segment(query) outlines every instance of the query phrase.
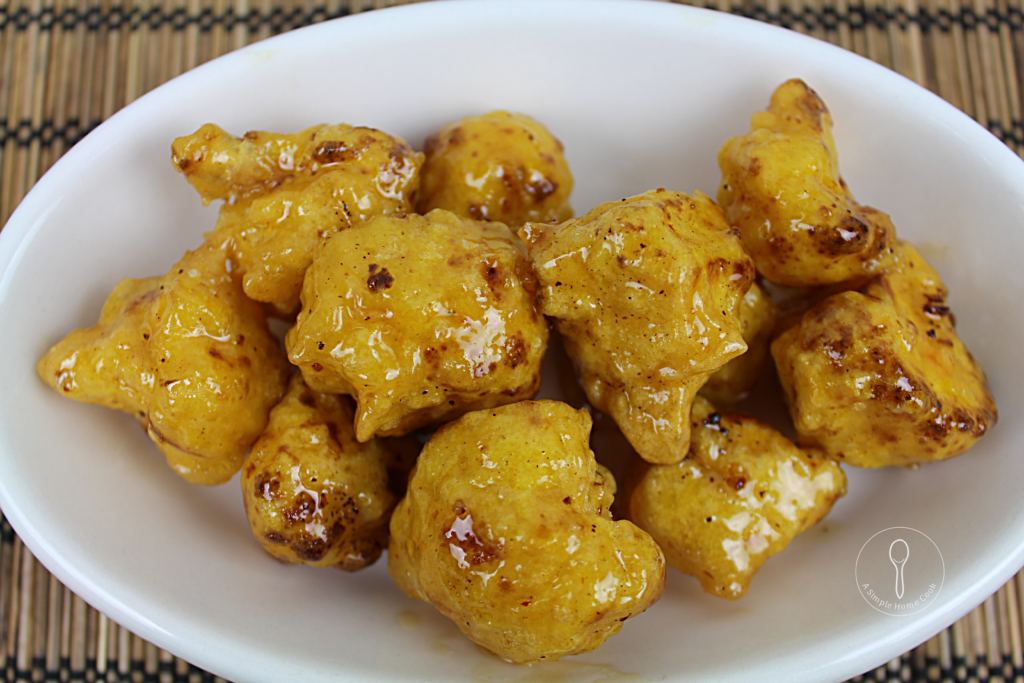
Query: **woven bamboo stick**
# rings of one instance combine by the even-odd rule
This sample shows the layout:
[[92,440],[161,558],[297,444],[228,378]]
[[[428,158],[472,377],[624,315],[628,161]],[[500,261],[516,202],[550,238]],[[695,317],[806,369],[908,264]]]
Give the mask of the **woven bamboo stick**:
[[941,636],[934,636],[918,649],[922,653],[925,663],[924,668],[921,669],[924,675],[924,679],[928,681],[937,681],[941,680],[942,670],[942,666],[940,662],[941,652]]
[[985,96],[989,114],[988,121],[981,122],[991,127],[996,125],[999,132],[1012,130],[1012,120],[1009,110],[1007,92],[1004,86],[1003,62],[999,57],[998,33],[993,34],[984,18],[995,11],[995,0],[974,0],[974,12],[979,18],[977,30]]
[[[35,43],[34,47],[36,54],[29,76],[31,80],[30,95],[28,106],[29,117],[33,130],[40,130],[43,120],[45,96],[50,52],[49,48],[51,32],[40,32],[37,27],[35,34]],[[33,137],[26,154],[25,183],[25,192],[32,185],[39,176],[39,169],[41,141],[38,137]],[[32,0],[30,7],[35,12],[41,12],[44,6],[52,7],[52,0]]]
[[129,675],[131,670],[131,651],[132,633],[127,629],[119,626],[117,636],[117,644],[118,646],[116,659],[117,663],[117,671],[120,676],[125,677]]
[[[964,30],[965,35],[966,53],[971,87],[970,98],[973,103],[973,117],[984,126],[990,117],[988,103],[985,97],[985,77],[979,37],[977,28],[968,27]],[[973,9],[971,0],[960,0],[959,9],[963,11]]]
[[[0,115],[4,120],[5,133],[11,130],[12,126],[9,121],[10,101],[13,90],[13,70],[14,66],[15,30],[13,22],[9,22],[3,31],[3,48],[0,52],[0,58],[2,62],[0,66]],[[5,192],[4,181],[0,177],[0,221],[5,221],[8,213],[10,199]],[[11,143],[9,141],[0,146],[0,172],[6,177],[11,149]],[[10,14],[14,9],[10,0],[0,0],[0,8]]]
[[[932,79],[928,85],[935,92],[955,106],[962,107],[955,78],[956,70],[956,62],[952,44],[953,40],[950,30],[941,21],[936,21],[935,25],[930,30],[925,41],[929,48],[929,53],[934,58],[930,60]],[[944,5],[940,0],[924,0],[922,5],[929,14],[937,20]]]
[[62,587],[53,575],[47,575],[47,609],[42,625],[46,632],[41,636],[44,642],[43,649],[43,659],[46,671],[57,671],[60,661],[60,626]]
[[[138,28],[129,32],[127,39],[127,47],[124,68],[125,72],[124,81],[124,99],[126,103],[133,101],[145,91],[145,85],[143,79],[143,58],[144,34],[149,33],[144,21],[140,19]],[[145,14],[148,9],[148,2],[144,0],[133,0],[125,5],[140,17]]]
[[15,547],[17,557],[19,561],[19,574],[20,580],[18,584],[17,599],[18,611],[16,615],[16,637],[15,641],[17,649],[14,659],[16,670],[21,671],[27,671],[31,660],[31,637],[32,633],[31,620],[33,615],[31,607],[31,596],[34,558],[22,544],[19,539]]
[[[853,31],[849,21],[838,21],[837,38],[837,44],[846,49],[852,51],[857,52],[854,46]],[[850,17],[850,4],[849,0],[837,0],[835,6],[837,13],[840,17]]]
[[[12,66],[10,85],[11,93],[7,116],[9,128],[16,130],[22,120],[27,117],[24,102],[28,99],[26,77],[24,73],[26,65],[31,65],[31,59],[34,55],[34,42],[31,30],[13,35],[14,55],[28,55],[29,59]],[[9,139],[5,150],[3,172],[3,184],[0,200],[5,206],[4,221],[14,205],[24,195],[24,156],[20,151],[16,139]]]
[[[57,99],[60,88],[53,87],[63,65],[61,58],[63,50],[61,46],[62,28],[55,20],[55,24],[47,33],[47,68],[42,80],[45,86],[41,88],[42,105],[41,110],[41,118],[43,127],[53,123],[57,109]],[[47,144],[40,136],[40,151],[36,174],[41,176],[57,158],[52,155],[53,149],[52,144]],[[51,12],[53,16],[57,16],[57,0],[43,0],[44,11]]]
[[[0,220],[5,220],[26,191],[64,151],[77,129],[84,130],[149,90],[189,68],[241,46],[317,18],[400,4],[397,0],[278,0],[0,0],[0,11],[10,18],[20,10],[51,21],[7,22],[0,33],[0,113],[6,123],[0,157]],[[862,53],[927,86],[986,125],[995,121],[1018,153],[1024,152],[1022,127],[1024,56],[1024,31],[1008,19],[1020,15],[1023,0],[871,0],[866,6],[859,0],[743,0],[736,5],[748,14],[773,17],[799,31]],[[56,674],[59,680],[87,680],[86,672],[112,683],[146,678],[164,681],[204,680],[201,673],[94,611],[47,572],[15,537],[0,544],[0,670],[8,681],[19,671],[34,679]],[[904,658],[896,659],[866,676],[865,680],[984,680],[1022,680],[1024,666],[1024,576],[1020,575],[975,611]],[[964,16],[1002,18],[995,25],[963,23]],[[728,0],[712,0],[711,6],[730,11]],[[118,14],[125,20],[113,28],[105,18]],[[944,10],[951,18],[943,31],[938,23]],[[12,535],[5,519],[0,527],[6,538]],[[78,18],[63,26],[64,11]],[[830,14],[841,19],[829,25],[823,19]]]
[[[1024,154],[1024,126],[1018,126],[1022,120],[1022,112],[1021,89],[1014,53],[1013,31],[1008,23],[999,23],[999,45],[997,51],[1001,57],[1004,76],[1000,89],[1004,86],[1007,99],[1009,122],[1008,131],[1016,136],[1016,142],[1010,145],[1019,154]],[[996,0],[996,12],[1002,16],[1009,16],[1011,5],[1007,0]]]
[[[89,120],[83,117],[88,115],[86,100],[87,86],[83,79],[83,70],[85,66],[86,33],[83,21],[79,23],[66,34],[67,53],[65,59],[67,69],[61,82],[66,92],[66,108],[69,116],[65,121],[65,125],[69,124],[71,119],[77,122],[76,131],[84,130],[89,124]],[[64,0],[66,11],[81,11],[84,7],[84,0]],[[59,151],[63,153],[66,144],[70,144],[70,140],[61,140]]]
[[[958,99],[960,107],[970,116],[976,116],[976,107],[971,84],[971,71],[969,66],[967,33],[958,21],[952,24],[953,42],[953,51],[956,56],[957,72],[957,80],[959,88]],[[957,0],[943,0],[947,11],[959,13],[960,6]]]

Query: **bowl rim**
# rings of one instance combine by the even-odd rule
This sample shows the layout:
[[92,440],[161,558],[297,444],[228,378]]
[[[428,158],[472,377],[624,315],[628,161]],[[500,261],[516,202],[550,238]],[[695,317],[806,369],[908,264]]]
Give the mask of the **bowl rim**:
[[[458,15],[458,21],[475,22],[504,15],[542,12],[567,17],[575,13],[604,13],[610,17],[625,12],[647,16],[653,21],[672,12],[688,15],[697,23],[713,19],[770,42],[783,37],[805,49],[836,59],[860,63],[858,68],[881,87],[894,89],[952,124],[1001,173],[1016,174],[1024,180],[1024,161],[990,131],[945,100],[898,73],[844,48],[754,19],[700,7],[641,0],[504,0],[434,0],[425,3],[402,5],[350,15],[289,31],[241,48],[207,62],[152,89],[109,117],[60,157],[25,196],[0,232],[0,301],[7,296],[14,273],[37,232],[43,228],[55,205],[61,201],[61,186],[68,181],[69,172],[86,165],[90,158],[101,156],[147,109],[223,72],[228,66],[266,49],[285,50],[304,41],[341,32],[371,30],[397,20],[427,24]],[[0,477],[0,508],[27,548],[53,575],[91,605],[141,637],[206,670],[226,676],[242,674],[242,669],[227,671],[224,662],[208,650],[165,629],[145,615],[145,609],[129,604],[96,577],[80,574],[67,550],[54,546],[18,505],[18,493],[4,477]],[[1008,581],[1024,564],[1024,530],[1012,553],[991,564],[984,574],[917,619],[909,619],[882,643],[853,650],[820,667],[791,671],[794,680],[840,680],[878,666],[910,650],[964,616]]]

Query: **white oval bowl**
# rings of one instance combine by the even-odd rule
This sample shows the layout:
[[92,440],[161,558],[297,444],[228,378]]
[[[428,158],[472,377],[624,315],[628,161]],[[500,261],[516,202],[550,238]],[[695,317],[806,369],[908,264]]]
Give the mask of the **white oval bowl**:
[[[670,681],[842,680],[907,651],[962,616],[1011,577],[1024,561],[1024,514],[1021,406],[1024,370],[1017,341],[1024,337],[1020,306],[1024,276],[1024,163],[985,130],[948,104],[893,72],[833,46],[777,28],[711,11],[657,3],[508,1],[485,3],[432,3],[364,14],[295,31],[217,59],[157,89],[119,112],[66,154],[27,196],[0,235],[0,378],[0,505],[29,548],[60,580],[122,625],[178,655],[233,681],[511,681],[551,675],[577,680],[616,679],[619,672]],[[276,564],[251,539],[236,482],[214,489],[190,486],[173,474],[129,416],[64,400],[41,383],[33,367],[46,348],[72,328],[94,323],[104,298],[120,278],[163,273],[214,224],[216,207],[205,207],[169,163],[169,141],[212,120],[235,134],[251,129],[294,131],[322,121],[365,124],[399,134],[415,145],[445,122],[500,107],[530,113],[564,141],[577,182],[573,203],[579,214],[598,203],[659,186],[714,195],[720,177],[715,155],[726,137],[747,132],[751,113],[764,107],[774,86],[793,76],[803,77],[832,109],[843,174],[860,200],[890,212],[901,236],[918,243],[949,284],[962,338],[988,371],[1002,421],[968,456],[917,470],[850,471],[850,491],[825,522],[766,564],[743,600],[733,603],[702,594],[696,581],[671,570],[664,599],[594,653],[530,670],[513,667],[480,652],[429,606],[406,598],[389,582],[384,561],[357,575]],[[887,617],[862,600],[853,577],[858,550],[874,533],[892,526],[914,527],[932,538],[945,557],[946,582],[934,605],[910,618]]]

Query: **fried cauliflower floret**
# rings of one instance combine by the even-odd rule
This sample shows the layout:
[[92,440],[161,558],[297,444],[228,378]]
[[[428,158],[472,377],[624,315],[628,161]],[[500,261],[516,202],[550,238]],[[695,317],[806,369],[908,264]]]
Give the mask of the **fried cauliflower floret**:
[[399,436],[426,424],[450,420],[470,410],[496,406],[532,397],[539,388],[541,364],[548,338],[547,324],[534,308],[535,287],[521,242],[501,223],[478,223],[438,209],[425,216],[381,217],[331,237],[308,272],[302,294],[303,307],[286,341],[291,361],[300,367],[306,382],[315,391],[353,395],[358,401],[355,422],[356,438],[364,442],[375,436]]
[[836,294],[809,310],[798,325],[784,332],[771,347],[801,445],[819,448],[827,455],[854,466],[870,468],[942,460],[964,453],[996,422],[998,413],[983,372],[955,333],[953,316],[945,302],[947,291],[937,273],[910,243],[899,242],[894,250],[894,260],[886,272],[860,290]]
[[774,93],[767,111],[753,114],[750,134],[727,140],[718,156],[723,178],[717,198],[730,224],[740,229],[743,241],[759,272],[774,283],[797,287],[831,284],[868,277],[880,271],[895,237],[895,230],[887,213],[857,203],[841,179],[829,112],[821,98],[801,80],[795,79],[783,83]]
[[49,350],[38,364],[38,373],[47,384],[69,398],[122,410],[136,416],[176,472],[192,483],[212,485],[226,482],[240,469],[246,452],[266,426],[269,412],[284,391],[288,371],[286,360],[276,340],[268,332],[261,307],[243,294],[240,280],[224,247],[207,244],[187,254],[163,277],[121,281],[105,303],[97,326],[74,331]]
[[350,571],[361,569],[376,561],[387,544],[389,518],[397,499],[389,484],[389,468],[398,458],[381,439],[359,444],[354,435],[351,398],[311,392],[296,372],[282,401],[271,411],[269,425],[253,447],[242,473],[241,484],[247,517],[256,538],[270,555],[290,563],[304,563],[319,567],[333,566]]
[[410,480],[409,491],[393,515],[388,559],[391,576],[409,596],[431,603],[475,642],[512,662],[532,662],[592,651],[621,629],[623,621],[644,611],[662,595],[665,574],[663,553],[648,535],[627,521],[612,521],[609,509],[614,497],[614,482],[609,472],[597,464],[587,444],[591,425],[589,414],[557,401],[527,402],[471,413],[441,428],[425,446]]
[[693,405],[691,441],[688,457],[678,464],[649,466],[630,497],[630,518],[658,542],[671,566],[698,579],[707,593],[729,599],[738,599],[746,593],[752,578],[768,558],[784,550],[791,540],[825,517],[835,502],[846,493],[846,478],[839,466],[819,454],[805,453],[776,431],[752,418],[717,412],[711,403],[699,396]]
[[672,463],[684,458],[689,442],[689,416],[692,399],[709,376],[746,349],[736,308],[755,277],[752,263],[714,203],[700,192],[693,196],[660,190],[597,206],[586,215],[559,225],[529,224],[519,231],[530,248],[530,256],[538,281],[538,306],[543,314],[553,317],[577,368],[591,405],[612,416],[639,454],[648,462]]
[[767,364],[771,339],[776,322],[777,309],[765,290],[755,282],[737,305],[742,336],[747,346],[747,351],[729,362],[713,374],[699,391],[700,395],[718,404],[727,405],[735,404],[747,396],[762,374]]
[[526,222],[549,222],[566,220],[574,215],[568,201],[574,183],[561,143],[540,123],[527,116],[499,110],[480,116],[468,117],[446,126],[425,141],[426,158],[422,174],[422,194],[417,208],[421,214],[439,208],[476,220],[499,221],[517,229]]
[[172,161],[207,202],[219,199],[224,201],[214,235],[216,240],[229,239],[242,274],[245,292],[250,298],[275,305],[281,312],[296,309],[304,273],[320,244],[331,235],[379,215],[412,212],[419,187],[419,171],[424,157],[401,139],[375,129],[345,125],[319,125],[291,135],[249,131],[240,139],[228,134],[214,124],[207,124],[191,135],[176,139],[172,146]]

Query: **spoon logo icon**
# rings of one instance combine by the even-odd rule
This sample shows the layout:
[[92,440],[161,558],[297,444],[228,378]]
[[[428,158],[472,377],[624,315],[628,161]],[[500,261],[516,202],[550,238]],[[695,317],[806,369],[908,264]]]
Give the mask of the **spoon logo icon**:
[[909,557],[909,546],[904,539],[898,538],[889,546],[889,556],[890,560],[896,569],[896,575],[895,590],[897,599],[902,599],[904,595],[904,567]]
[[[919,530],[904,526],[886,528],[876,533],[865,542],[857,556],[855,574],[858,589],[865,602],[876,611],[892,616],[905,617],[921,612],[938,599],[945,577],[944,561],[938,547],[930,537]],[[906,567],[913,554],[913,561],[909,573]]]

